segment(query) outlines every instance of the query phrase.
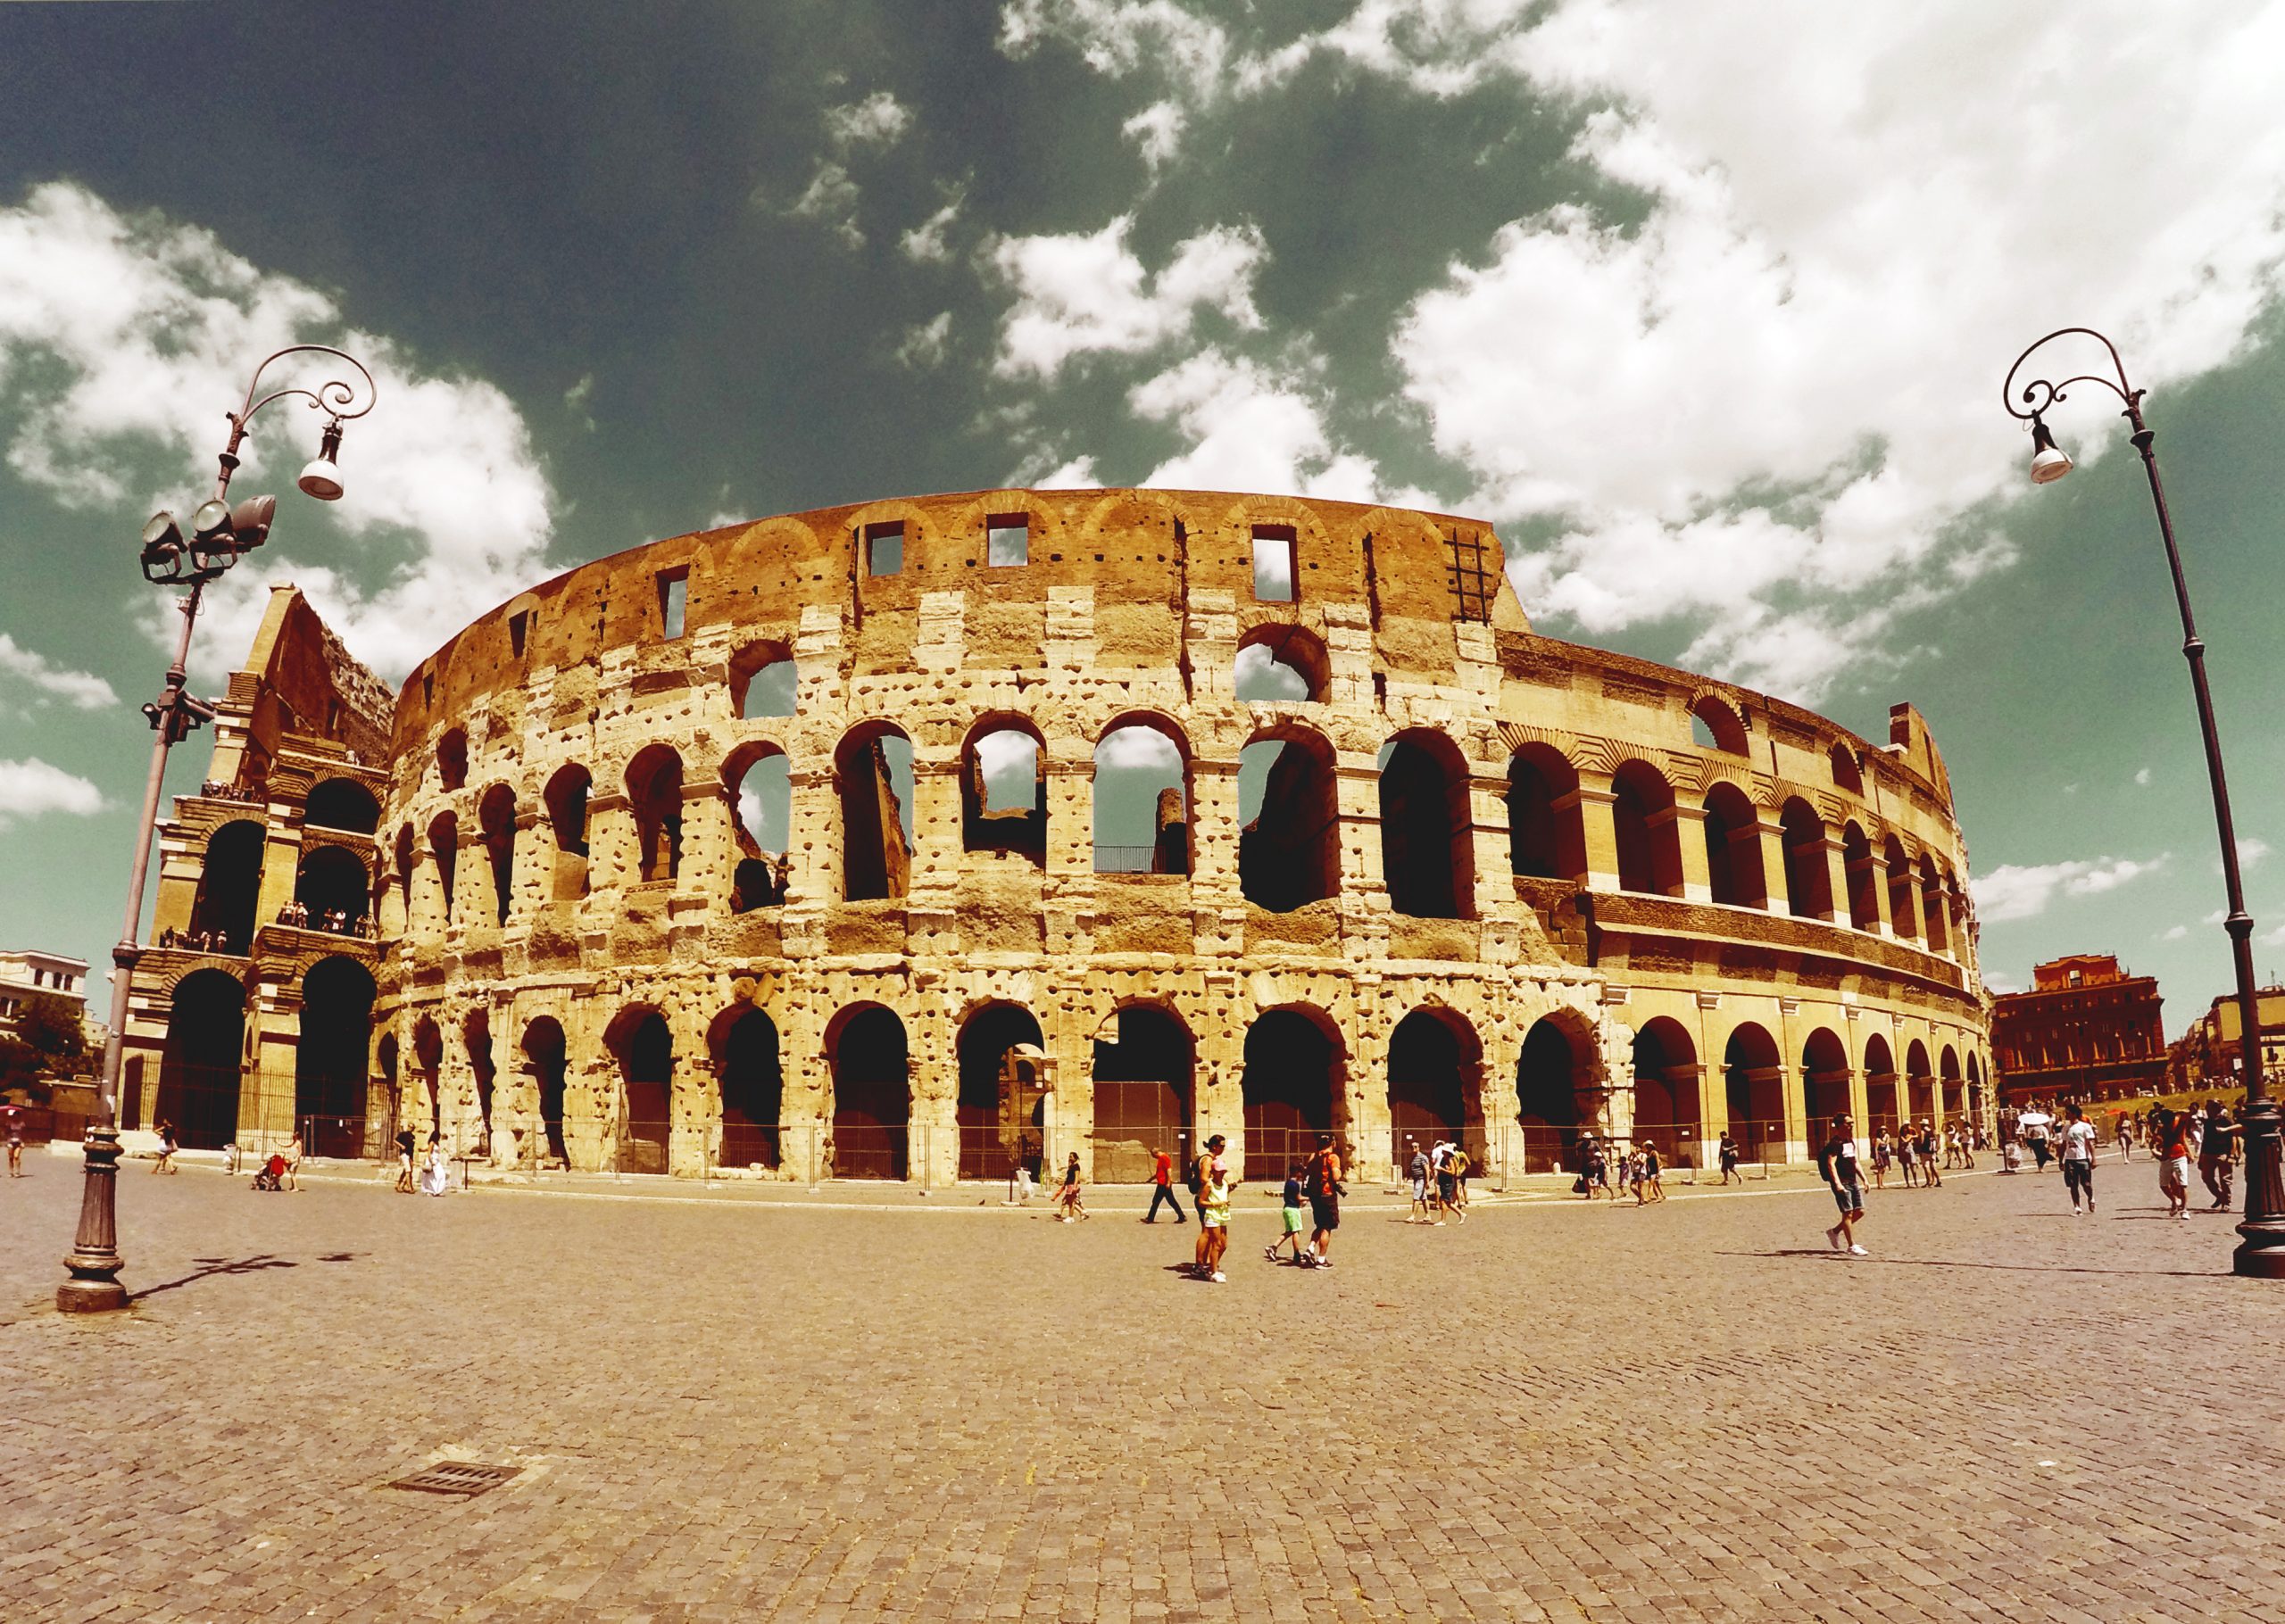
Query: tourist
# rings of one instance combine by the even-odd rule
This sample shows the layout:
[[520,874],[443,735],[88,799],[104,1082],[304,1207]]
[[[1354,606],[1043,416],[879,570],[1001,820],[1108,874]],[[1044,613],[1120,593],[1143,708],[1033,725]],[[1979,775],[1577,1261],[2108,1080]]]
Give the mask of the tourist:
[[1938,1137],[1932,1119],[1922,1123],[1917,1148],[1924,1187],[1940,1186],[1942,1182],[1938,1165]]
[[1317,1148],[1309,1161],[1304,1190],[1310,1202],[1313,1229],[1309,1247],[1315,1267],[1331,1268],[1329,1252],[1334,1233],[1340,1225],[1339,1198],[1344,1191],[1342,1163],[1331,1133],[1319,1133]]
[[1265,1249],[1266,1258],[1274,1262],[1290,1247],[1292,1259],[1297,1264],[1300,1264],[1304,1245],[1304,1234],[1302,1183],[1306,1165],[1300,1161],[1290,1164],[1281,1192],[1281,1218],[1283,1225],[1279,1239]]
[[159,1155],[153,1170],[154,1173],[172,1173],[178,1171],[172,1162],[177,1150],[176,1130],[170,1122],[162,1119],[157,1126],[157,1135],[161,1142]]
[[1410,1149],[1407,1168],[1411,1188],[1411,1206],[1407,1222],[1427,1223],[1433,1220],[1430,1194],[1431,1162],[1428,1154],[1420,1148],[1417,1139],[1408,1136],[1407,1143]]
[[1653,1140],[1646,1138],[1641,1143],[1639,1153],[1639,1174],[1636,1185],[1637,1206],[1666,1199],[1660,1181],[1661,1164],[1659,1153]]
[[1896,1146],[1896,1159],[1906,1187],[1910,1188],[1916,1184],[1915,1140],[1910,1123],[1907,1122],[1899,1125]]
[[1866,1249],[1857,1241],[1854,1225],[1864,1217],[1858,1157],[1847,1116],[1832,1120],[1832,1133],[1819,1155],[1818,1170],[1832,1192],[1840,1213],[1839,1222],[1826,1232],[1832,1249],[1866,1256]]
[[1616,1203],[1616,1197],[1611,1186],[1608,1152],[1603,1142],[1591,1135],[1586,1139],[1586,1175],[1588,1197],[1591,1201],[1598,1191]]
[[2231,1206],[2234,1151],[2239,1131],[2218,1098],[2206,1101],[2198,1152],[2198,1165],[2203,1183],[2214,1197],[2210,1210],[2223,1210]]
[[2161,1106],[2154,1114],[2150,1133],[2151,1148],[2159,1163],[2159,1187],[2170,1204],[2167,1217],[2188,1220],[2187,1205],[2189,1155],[2186,1116],[2177,1114],[2170,1107]]
[[1157,1211],[1162,1204],[1172,1207],[1177,1225],[1188,1222],[1184,1209],[1171,1189],[1172,1157],[1166,1150],[1154,1147],[1152,1151],[1153,1164],[1153,1195],[1148,1213],[1142,1222],[1146,1223],[1154,1222]]
[[1734,1178],[1741,1185],[1744,1181],[1739,1168],[1739,1147],[1731,1133],[1725,1129],[1720,1136],[1717,1152],[1721,1173],[1721,1183],[1725,1186]]
[[1894,1160],[1895,1151],[1888,1129],[1884,1127],[1877,1131],[1871,1147],[1871,1156],[1874,1181],[1875,1189],[1884,1189],[1886,1173]]
[[395,1136],[399,1159],[399,1169],[395,1186],[395,1193],[413,1193],[415,1189],[414,1175],[415,1136],[411,1128],[402,1128]]
[[2023,1127],[2023,1136],[2035,1163],[2035,1171],[2044,1172],[2050,1159],[2050,1148],[2048,1124],[2050,1119],[2042,1112],[2031,1114]]
[[303,1139],[298,1131],[293,1137],[284,1153],[283,1183],[282,1189],[299,1194],[298,1172],[304,1153]]
[[2022,1149],[2019,1140],[2011,1137],[2005,1139],[2002,1148],[2002,1172],[2010,1174],[2017,1173],[2021,1171]]
[[439,1135],[433,1130],[429,1137],[428,1159],[420,1178],[420,1194],[441,1197],[448,1191],[448,1164]]
[[1973,1171],[1975,1167],[1974,1152],[1979,1131],[1973,1124],[1959,1131],[1959,1141],[1962,1167]]
[[1227,1167],[1222,1155],[1226,1142],[1225,1137],[1217,1133],[1207,1141],[1206,1150],[1197,1160],[1197,1183],[1192,1186],[1201,1227],[1194,1255],[1193,1272],[1197,1278],[1220,1284],[1226,1280],[1220,1265],[1227,1247],[1231,1195]]
[[1442,1226],[1445,1222],[1445,1215],[1455,1212],[1457,1207],[1457,1181],[1452,1164],[1455,1148],[1450,1142],[1440,1140],[1432,1155],[1435,1182],[1436,1224]]
[[2134,1121],[2126,1113],[2117,1113],[2115,1122],[2115,1140],[2122,1163],[2130,1161],[2135,1130]]
[[1080,1161],[1077,1152],[1069,1153],[1058,1197],[1058,1222],[1068,1222],[1090,1216],[1084,1208]]
[[1474,1165],[1462,1143],[1456,1139],[1452,1144],[1448,1166],[1454,1185],[1455,1199],[1453,1209],[1461,1222],[1466,1222],[1468,1196],[1467,1181]]
[[9,1177],[13,1178],[22,1177],[21,1158],[23,1145],[23,1110],[12,1101],[0,1106],[0,1131],[4,1131]]
[[2065,1106],[2066,1123],[2061,1133],[2060,1156],[2065,1187],[2070,1192],[2073,1215],[2079,1214],[2081,1192],[2085,1197],[2085,1212],[2090,1215],[2094,1210],[2094,1174],[2098,1137],[2095,1128],[2085,1121],[2081,1106],[2074,1102]]

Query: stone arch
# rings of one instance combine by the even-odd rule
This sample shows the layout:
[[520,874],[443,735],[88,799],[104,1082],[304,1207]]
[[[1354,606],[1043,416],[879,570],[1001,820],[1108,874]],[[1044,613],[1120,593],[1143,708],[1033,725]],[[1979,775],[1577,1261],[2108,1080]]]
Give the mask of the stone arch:
[[1254,626],[1238,642],[1234,669],[1234,696],[1244,703],[1319,703],[1326,698],[1331,678],[1330,659],[1323,640],[1303,626],[1274,622]]
[[1188,874],[1192,869],[1192,760],[1187,741],[1177,724],[1155,711],[1134,711],[1118,716],[1101,733],[1093,754],[1093,803],[1094,872]]
[[1783,849],[1790,909],[1792,916],[1829,920],[1834,916],[1824,823],[1807,800],[1794,796],[1784,802],[1780,814],[1781,839]]
[[1417,917],[1469,918],[1474,916],[1474,822],[1469,766],[1450,736],[1433,728],[1409,728],[1392,736],[1380,751],[1378,788],[1383,874],[1392,912]]
[[1861,765],[1855,750],[1846,741],[1836,741],[1827,752],[1832,783],[1838,788],[1861,797],[1864,791]]
[[187,1148],[219,1148],[230,1143],[237,1131],[247,988],[237,976],[218,969],[204,968],[185,974],[170,990],[169,1012],[153,1121],[174,1125],[179,1144]]
[[798,692],[798,670],[790,643],[777,640],[761,640],[745,643],[732,655],[728,666],[728,683],[733,712],[743,720],[795,716]]
[[543,1142],[536,1150],[541,1157],[567,1167],[569,1160],[564,1134],[568,1067],[568,1045],[561,1024],[553,1016],[541,1015],[528,1022],[519,1047],[536,1099]]
[[1044,1103],[1010,1088],[1006,1062],[1010,1051],[1023,1046],[1043,1051],[1045,1039],[1036,1017],[1020,1003],[994,999],[976,1004],[962,1018],[955,1041],[959,1088],[955,1113],[959,1139],[958,1176],[963,1180],[1005,1180],[1018,1164],[1039,1174],[1044,1149]]
[[478,821],[480,839],[488,859],[495,923],[506,924],[511,911],[518,816],[515,791],[505,783],[496,783],[486,789],[479,802]]
[[338,909],[345,928],[354,930],[366,916],[370,894],[369,872],[363,859],[345,847],[328,844],[305,849],[297,871],[295,898],[307,911],[311,929],[328,929],[327,914]]
[[1892,932],[1899,940],[1923,940],[1912,866],[1900,839],[1891,832],[1883,839],[1882,850],[1887,874],[1887,892]]
[[1946,1120],[1956,1120],[1964,1114],[1961,1089],[1963,1081],[1959,1054],[1951,1043],[1943,1043],[1937,1056],[1937,1073],[1940,1108]]
[[457,813],[446,808],[431,819],[428,831],[428,842],[439,882],[440,916],[446,924],[453,921],[455,886],[459,845],[459,825]]
[[1686,1155],[1693,1157],[1702,1135],[1696,1044],[1686,1028],[1673,1017],[1661,1016],[1651,1019],[1635,1032],[1633,1045],[1633,1132],[1637,1138],[1649,1138],[1666,1156],[1679,1160]]
[[1900,1120],[1899,1086],[1892,1050],[1885,1036],[1875,1032],[1865,1040],[1863,1065],[1866,1081],[1867,1120],[1863,1128],[1867,1135],[1883,1129],[1893,1130]]
[[1584,882],[1588,869],[1577,772],[1568,758],[1550,744],[1534,742],[1517,748],[1508,761],[1507,795],[1510,832],[1511,869],[1516,875]]
[[684,768],[679,755],[668,744],[652,743],[639,751],[626,769],[625,782],[635,824],[637,879],[644,882],[673,881],[678,877],[682,844]]
[[1934,1081],[1929,1052],[1925,1044],[1915,1038],[1907,1046],[1906,1066],[1908,1117],[1916,1123],[1934,1115]]
[[1738,786],[1724,780],[1715,783],[1706,792],[1704,827],[1711,899],[1717,904],[1766,909],[1768,891],[1763,861],[1758,811]]
[[267,832],[260,822],[244,818],[227,821],[211,831],[205,842],[203,866],[190,927],[191,934],[211,933],[217,945],[212,949],[243,956],[250,951],[259,898]]
[[1878,928],[1880,915],[1877,882],[1869,840],[1863,827],[1852,818],[1842,826],[1843,866],[1847,881],[1849,924],[1857,930],[1870,932]]
[[[1239,864],[1242,890],[1247,900],[1271,912],[1284,913],[1338,895],[1340,876],[1339,820],[1334,751],[1324,736],[1312,729],[1292,723],[1259,730],[1241,750],[1241,819]],[[1255,816],[1245,819],[1242,806],[1252,781],[1261,783]]]
[[1241,1089],[1243,1131],[1241,1177],[1255,1181],[1281,1179],[1289,1166],[1315,1150],[1317,1135],[1331,1132],[1338,1141],[1347,1128],[1343,1078],[1346,1056],[1338,1026],[1324,1011],[1309,1005],[1288,1004],[1261,1011],[1250,1024],[1244,1041]]
[[619,1090],[615,1166],[619,1172],[666,1172],[671,1125],[675,1044],[672,1030],[664,1014],[652,1004],[637,1001],[620,1009],[605,1030],[604,1043],[618,1067]]
[[473,1146],[463,1145],[459,1148],[484,1159],[492,1159],[497,1071],[489,1010],[481,1007],[469,1012],[462,1022],[461,1034],[475,1091],[477,1139]]
[[355,1156],[364,1154],[371,1010],[376,993],[374,978],[365,966],[347,956],[333,955],[321,958],[301,977],[302,1008],[295,1055],[295,1114],[307,1153],[328,1156]]
[[1837,1117],[1851,1118],[1852,1133],[1855,1126],[1851,1094],[1852,1070],[1845,1041],[1829,1027],[1818,1026],[1805,1040],[1801,1061],[1805,1109],[1810,1142],[1820,1144]]
[[1983,1119],[1984,1099],[1982,1071],[1977,1052],[1970,1048],[1965,1059],[1966,1083],[1965,1088],[1966,1111],[1971,1120],[1980,1122]]
[[1749,751],[1745,719],[1729,700],[1716,692],[1705,692],[1693,698],[1690,711],[1695,722],[1702,726],[1710,747],[1728,754],[1744,756]]
[[902,1181],[909,1176],[908,1135],[911,1109],[909,1051],[904,1026],[893,1010],[869,1000],[844,1007],[833,1017],[825,1038],[833,1080],[831,1177]]
[[1482,1043],[1471,1023],[1450,1007],[1430,1003],[1407,1014],[1390,1035],[1387,1065],[1387,1102],[1391,1135],[1389,1162],[1400,1174],[1408,1165],[1415,1144],[1425,1151],[1439,1139],[1463,1142],[1470,1122],[1482,1123]]
[[[1093,1041],[1091,1073],[1093,1091],[1093,1169],[1097,1182],[1143,1182],[1153,1173],[1153,1152],[1166,1150],[1180,1168],[1193,1151],[1195,1041],[1188,1026],[1174,1010],[1160,1002],[1139,1000],[1125,1003],[1113,1011]],[[1107,1041],[1101,1031],[1114,1034]]]
[[441,1073],[445,1042],[438,1023],[432,1015],[423,1015],[415,1024],[412,1046],[414,1065],[420,1082],[429,1138],[440,1138],[442,1123]]
[[315,783],[304,800],[303,826],[370,836],[378,829],[381,810],[378,800],[370,790],[353,779],[331,777]]
[[589,852],[587,824],[592,781],[588,768],[577,761],[560,767],[550,779],[544,794],[553,838],[550,892],[553,901],[573,901],[587,894]]
[[1015,854],[1043,866],[1045,860],[1048,816],[1047,786],[1048,749],[1043,733],[1027,717],[1001,711],[977,718],[962,742],[960,757],[963,850]]
[[1612,811],[1620,890],[1666,896],[1681,896],[1683,886],[1675,801],[1671,783],[1658,768],[1638,758],[1624,762],[1614,774]]
[[719,1139],[714,1159],[723,1168],[778,1170],[783,1161],[782,1131],[784,1081],[780,1040],[776,1023],[765,1011],[749,1003],[726,1009],[712,1023],[708,1037],[710,1056],[717,1086],[720,1114]]
[[[841,816],[843,893],[847,901],[902,899],[909,891],[911,851],[911,742],[902,728],[885,721],[868,721],[851,729],[841,740],[835,755],[835,775]],[[897,786],[902,761],[902,792]]]
[[1724,1095],[1728,1128],[1743,1160],[1780,1161],[1784,1158],[1787,1129],[1782,1056],[1774,1040],[1758,1023],[1746,1022],[1733,1028],[1724,1050]]
[[757,740],[742,744],[724,760],[721,774],[724,795],[731,811],[731,828],[736,859],[732,873],[732,912],[744,913],[758,907],[780,906],[785,899],[791,874],[792,786],[789,757],[776,742]]
[[440,786],[447,792],[456,792],[465,786],[469,767],[469,740],[465,729],[455,726],[449,729],[440,737],[436,749],[435,757]]
[[1572,1165],[1581,1131],[1594,1126],[1599,1101],[1599,1046],[1591,1025],[1575,1012],[1560,1008],[1538,1018],[1525,1032],[1516,1063],[1517,1123],[1521,1137],[1520,1171],[1547,1172]]

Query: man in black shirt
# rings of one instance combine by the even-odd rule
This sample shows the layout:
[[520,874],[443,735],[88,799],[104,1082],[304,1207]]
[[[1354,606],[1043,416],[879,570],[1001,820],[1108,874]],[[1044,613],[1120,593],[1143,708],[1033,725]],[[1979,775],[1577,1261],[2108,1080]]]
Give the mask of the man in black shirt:
[[2231,1204],[2234,1139],[2239,1129],[2219,1099],[2210,1099],[2206,1104],[2199,1152],[2199,1171],[2206,1189],[2214,1197],[2211,1210],[2227,1209]]
[[1848,1117],[1835,1117],[1832,1123],[1832,1134],[1820,1151],[1818,1164],[1820,1172],[1832,1191],[1840,1212],[1839,1222],[1826,1232],[1832,1248],[1865,1256],[1867,1250],[1857,1243],[1853,1225],[1864,1216],[1858,1156],[1851,1133],[1851,1124]]

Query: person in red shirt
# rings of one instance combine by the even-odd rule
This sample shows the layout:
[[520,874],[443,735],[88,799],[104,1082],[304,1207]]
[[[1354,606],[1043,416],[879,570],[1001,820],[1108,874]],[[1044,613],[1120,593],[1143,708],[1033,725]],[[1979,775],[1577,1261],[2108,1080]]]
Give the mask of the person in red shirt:
[[1173,1208],[1176,1223],[1181,1224],[1186,1222],[1186,1215],[1171,1189],[1172,1156],[1162,1148],[1153,1148],[1153,1176],[1154,1192],[1148,1214],[1142,1222],[1151,1223],[1155,1222],[1156,1214],[1162,1203]]

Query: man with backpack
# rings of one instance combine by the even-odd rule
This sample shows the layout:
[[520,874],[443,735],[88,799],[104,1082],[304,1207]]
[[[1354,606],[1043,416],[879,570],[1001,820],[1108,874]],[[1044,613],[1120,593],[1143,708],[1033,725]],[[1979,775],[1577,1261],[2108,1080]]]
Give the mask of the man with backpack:
[[1338,1199],[1342,1191],[1342,1164],[1331,1133],[1319,1133],[1317,1148],[1309,1159],[1303,1189],[1311,1205],[1313,1229],[1309,1250],[1305,1255],[1309,1266],[1330,1268],[1329,1248],[1333,1233],[1340,1225]]

